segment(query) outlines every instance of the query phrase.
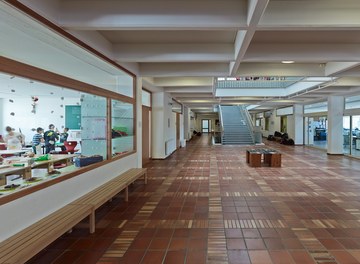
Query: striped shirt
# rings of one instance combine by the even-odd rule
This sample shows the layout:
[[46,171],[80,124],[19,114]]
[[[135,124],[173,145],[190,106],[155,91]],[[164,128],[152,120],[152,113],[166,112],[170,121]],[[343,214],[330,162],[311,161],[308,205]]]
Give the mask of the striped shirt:
[[40,144],[42,138],[43,138],[42,134],[36,133],[33,137],[33,146],[36,146]]

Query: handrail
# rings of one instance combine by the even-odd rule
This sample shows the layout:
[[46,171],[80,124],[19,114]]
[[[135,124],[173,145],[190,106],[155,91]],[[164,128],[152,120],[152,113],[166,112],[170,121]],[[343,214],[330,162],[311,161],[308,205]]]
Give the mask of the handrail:
[[254,129],[254,125],[250,115],[246,108],[243,106],[238,105],[239,109],[239,110],[241,113],[245,113],[245,115],[247,126],[250,132],[253,142],[255,142],[254,133],[255,132]]
[[221,127],[221,138],[223,139],[224,132],[224,128],[222,118],[223,120],[222,115],[221,105],[218,105],[219,111],[219,119]]

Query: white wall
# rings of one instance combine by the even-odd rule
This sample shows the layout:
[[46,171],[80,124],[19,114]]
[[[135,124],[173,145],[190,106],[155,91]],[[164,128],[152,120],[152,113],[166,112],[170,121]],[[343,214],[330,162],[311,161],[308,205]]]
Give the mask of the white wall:
[[276,116],[276,110],[274,110],[270,113],[272,113],[270,117],[269,124],[269,130],[265,130],[265,119],[264,117],[261,121],[261,126],[262,134],[265,138],[266,137],[269,135],[274,135],[275,130],[276,131],[280,131],[280,117]]
[[[287,131],[289,138],[296,140],[295,139],[295,126],[294,115],[288,115],[287,118]],[[302,132],[302,129],[301,130]]]
[[[0,2],[1,31],[4,36],[0,45],[0,53],[4,56],[40,68],[112,91],[118,91],[120,84],[117,77],[125,74],[113,66],[84,50],[73,42],[66,40],[53,31],[38,23],[7,5]],[[137,154],[133,154],[77,176],[20,198],[0,206],[1,223],[0,228],[0,241],[1,241],[34,223],[84,194],[92,190],[130,168],[137,167]],[[0,120],[1,130],[7,125],[22,129],[28,142],[34,133],[31,129],[40,126],[46,128],[50,123],[54,123],[59,129],[65,124],[65,108],[60,106],[59,101],[44,100],[40,95],[36,114],[31,114],[31,98],[20,100],[16,99],[14,105],[4,107],[1,111],[2,120]],[[66,99],[66,104],[76,104],[76,98],[72,103],[71,99]],[[11,111],[15,113],[14,118],[10,115]],[[50,13],[56,10],[46,10]],[[35,36],[43,36],[39,39]],[[42,5],[46,2],[42,0]],[[32,0],[32,4],[37,2]]]
[[136,154],[134,154],[110,163],[106,165],[87,172],[65,181],[53,185],[0,206],[1,223],[0,228],[0,242],[20,231],[53,212],[106,182],[132,167],[136,167]]
[[[153,122],[152,127],[152,157],[156,159],[164,159],[173,152],[176,148],[176,116],[172,111],[172,99],[169,94],[162,92],[157,93],[152,93],[152,118]],[[165,151],[165,146],[167,143],[169,147],[167,154]]]
[[[63,127],[65,126],[65,105],[73,105],[80,104],[80,98],[65,98],[63,101],[59,98],[46,98],[40,96],[36,106],[36,113],[31,113],[32,107],[32,101],[30,97],[28,98],[15,97],[3,99],[3,112],[1,110],[2,124],[0,133],[5,134],[5,127],[10,126],[19,131],[19,127],[25,136],[25,140],[28,144],[31,140],[36,131],[32,131],[33,128],[41,127],[46,131],[48,128],[49,124],[54,124],[56,128],[58,128],[61,133]],[[13,103],[8,100],[12,99]],[[14,112],[14,116],[10,114]]]

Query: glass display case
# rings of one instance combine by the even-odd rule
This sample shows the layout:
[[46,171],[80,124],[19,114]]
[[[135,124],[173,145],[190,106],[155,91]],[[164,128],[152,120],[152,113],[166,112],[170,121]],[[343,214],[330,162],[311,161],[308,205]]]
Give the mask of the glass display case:
[[112,155],[113,156],[124,154],[130,151],[134,150],[134,109],[133,104],[128,103],[117,100],[111,99],[111,119]]

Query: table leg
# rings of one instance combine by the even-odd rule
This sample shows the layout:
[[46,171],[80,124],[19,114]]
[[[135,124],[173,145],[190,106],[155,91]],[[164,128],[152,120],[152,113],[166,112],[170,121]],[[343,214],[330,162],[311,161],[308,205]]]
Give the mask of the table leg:
[[28,167],[24,169],[24,171],[23,175],[24,179],[30,179],[32,176],[32,171],[31,167]]

